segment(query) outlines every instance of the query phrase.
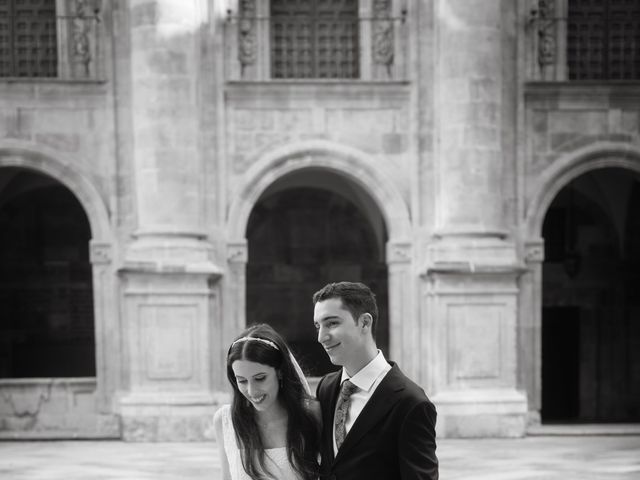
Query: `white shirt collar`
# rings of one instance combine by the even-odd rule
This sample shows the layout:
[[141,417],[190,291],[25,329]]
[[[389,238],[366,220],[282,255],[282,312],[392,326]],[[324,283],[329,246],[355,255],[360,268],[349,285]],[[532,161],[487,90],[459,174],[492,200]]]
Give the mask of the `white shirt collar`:
[[364,367],[356,373],[353,377],[349,377],[344,366],[342,370],[341,383],[348,379],[360,389],[364,391],[369,391],[380,375],[388,369],[389,365],[384,356],[382,351],[378,350],[378,354]]

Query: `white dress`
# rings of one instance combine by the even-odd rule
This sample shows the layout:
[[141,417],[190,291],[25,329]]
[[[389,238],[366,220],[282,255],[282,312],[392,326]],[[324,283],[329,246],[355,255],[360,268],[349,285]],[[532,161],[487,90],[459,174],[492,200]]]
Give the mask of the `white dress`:
[[[230,473],[232,480],[251,480],[251,478],[245,471],[242,464],[241,453],[237,445],[231,415],[230,405],[225,405],[221,408],[222,426],[225,452],[228,460]],[[279,480],[301,480],[301,478],[295,471],[289,462],[287,455],[286,447],[265,449],[265,463],[270,473],[272,478]]]

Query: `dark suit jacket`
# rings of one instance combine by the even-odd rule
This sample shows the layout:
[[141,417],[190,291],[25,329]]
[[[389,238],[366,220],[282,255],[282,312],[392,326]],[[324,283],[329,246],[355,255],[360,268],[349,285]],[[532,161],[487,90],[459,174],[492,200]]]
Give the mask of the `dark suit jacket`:
[[356,420],[335,457],[333,450],[333,418],[340,387],[341,371],[331,373],[323,377],[318,385],[316,393],[321,405],[323,427],[321,445],[321,478],[341,480],[396,480],[438,480],[438,465],[435,436],[436,410],[421,388],[405,376],[394,362],[390,362],[392,368],[383,379]]

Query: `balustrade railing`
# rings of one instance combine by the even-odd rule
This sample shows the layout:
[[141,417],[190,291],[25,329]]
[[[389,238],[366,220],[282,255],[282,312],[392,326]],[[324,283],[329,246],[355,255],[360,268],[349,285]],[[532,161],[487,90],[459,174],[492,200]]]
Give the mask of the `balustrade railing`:
[[98,80],[98,59],[100,51],[99,18],[96,14],[79,14],[71,16],[37,16],[15,15],[9,16],[0,14],[0,77],[9,78],[54,78],[66,80]]

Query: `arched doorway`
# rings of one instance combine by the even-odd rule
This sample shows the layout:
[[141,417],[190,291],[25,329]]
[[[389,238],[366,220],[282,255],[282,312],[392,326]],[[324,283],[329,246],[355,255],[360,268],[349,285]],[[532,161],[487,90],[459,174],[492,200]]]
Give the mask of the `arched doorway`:
[[90,225],[84,209],[70,190],[49,176],[18,167],[0,168],[0,378],[87,377],[96,377],[96,368],[92,271],[89,256]]
[[387,235],[383,217],[363,189],[335,173],[318,168],[308,168],[288,174],[275,182],[262,194],[252,210],[247,226],[248,258],[246,277],[246,324],[262,322],[268,323],[281,332],[292,346],[308,374],[316,377],[334,368],[317,342],[312,320],[313,316],[312,294],[328,282],[346,280],[363,282],[369,285],[377,295],[380,311],[377,338],[379,347],[388,355],[389,340],[388,307],[388,275],[385,254]]
[[543,265],[542,306],[542,391],[541,418],[543,423],[599,422],[640,422],[640,386],[637,381],[640,370],[640,303],[638,296],[640,257],[640,215],[640,175],[621,168],[599,168],[587,172],[572,180],[557,194],[547,210],[542,229],[545,247],[545,260]]

